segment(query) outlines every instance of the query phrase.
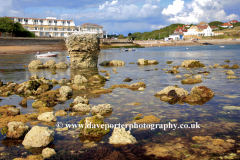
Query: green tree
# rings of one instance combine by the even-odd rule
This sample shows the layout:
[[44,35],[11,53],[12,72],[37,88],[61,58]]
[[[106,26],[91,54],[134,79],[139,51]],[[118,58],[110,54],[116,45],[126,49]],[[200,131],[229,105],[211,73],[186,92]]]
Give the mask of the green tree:
[[118,39],[124,39],[124,35],[120,34],[118,37]]
[[5,32],[12,33],[14,30],[14,21],[7,17],[1,17],[0,20],[0,32]]
[[132,33],[128,33],[128,36],[132,36]]
[[220,27],[221,24],[222,26],[223,22],[219,21],[213,21],[209,23],[208,22],[209,26],[213,26]]
[[0,20],[0,32],[6,32],[14,34],[17,37],[35,37],[35,34],[23,28],[21,24],[18,22],[14,23],[14,21],[7,17],[1,17]]

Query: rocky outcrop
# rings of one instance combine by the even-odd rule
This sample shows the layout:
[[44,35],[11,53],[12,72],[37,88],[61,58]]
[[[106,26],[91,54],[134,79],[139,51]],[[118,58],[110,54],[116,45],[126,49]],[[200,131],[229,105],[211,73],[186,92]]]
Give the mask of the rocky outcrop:
[[89,104],[89,100],[85,97],[78,96],[74,99],[73,104],[79,104],[80,103],[85,104]]
[[111,104],[100,104],[98,105],[93,107],[92,110],[92,115],[99,115],[104,116],[109,113],[111,113],[113,109],[112,108]]
[[51,130],[47,127],[34,126],[26,135],[22,143],[23,145],[24,146],[28,148],[31,147],[44,147],[48,145],[48,144],[54,140],[54,131]]
[[66,63],[62,62],[61,62],[55,65],[56,70],[57,69],[67,69],[68,67],[68,65]]
[[181,67],[188,68],[201,67],[205,67],[205,65],[201,63],[199,62],[201,61],[193,60],[184,60],[186,61],[182,62]]
[[59,90],[59,92],[62,97],[66,97],[67,98],[72,96],[73,94],[73,92],[71,88],[67,86],[62,86]]
[[173,86],[169,86],[165,88],[159,92],[158,92],[155,94],[160,96],[161,95],[168,95],[168,94],[171,90],[175,90],[175,91],[179,97],[185,96],[189,94],[190,93],[182,88],[180,88]]
[[7,110],[7,115],[10,116],[15,116],[20,115],[20,109],[18,108],[15,107],[17,106],[10,106],[12,107],[8,107]]
[[214,92],[210,89],[204,86],[195,86],[197,87],[193,87],[191,91],[191,96],[193,94],[197,94],[198,95],[202,98],[212,98],[214,96]]
[[73,110],[77,112],[90,112],[91,108],[90,109],[90,105],[86,104],[78,103],[80,104],[77,104],[73,106]]
[[111,137],[109,137],[109,143],[112,144],[121,144],[119,145],[132,144],[137,143],[136,139],[134,139],[136,138],[132,136],[130,131],[126,131],[125,128],[114,128],[113,132]]
[[201,79],[189,78],[185,79],[184,79],[180,82],[183,84],[193,84],[200,83],[203,81]]
[[40,121],[51,122],[57,121],[57,118],[55,117],[53,112],[46,112],[41,114],[36,118]]
[[148,65],[157,64],[160,63],[155,60],[148,60],[142,59],[138,59],[137,64],[140,65]]
[[71,68],[82,68],[97,67],[98,60],[98,56],[100,51],[100,45],[99,47],[100,42],[99,38],[97,35],[93,34],[82,34],[78,33],[80,34],[72,34],[65,39],[66,45],[68,49],[69,57],[70,55],[70,60]]
[[54,155],[56,155],[56,153],[54,149],[50,148],[46,148],[42,150],[42,157],[45,158],[49,158]]
[[33,60],[33,62],[32,60],[28,66],[29,69],[40,69],[44,68],[42,61],[38,60]]
[[20,122],[12,121],[14,122],[9,122],[7,126],[8,128],[8,132],[7,130],[6,136],[9,138],[18,138],[22,137],[28,132],[29,128],[30,127],[26,126],[21,122]]
[[56,62],[52,60],[47,61],[44,65],[43,64],[44,68],[55,68]]
[[87,83],[88,81],[84,76],[80,75],[76,75],[74,78],[74,83],[76,84]]
[[55,114],[55,116],[66,116],[67,114],[67,112],[63,110],[58,110]]
[[164,73],[168,73],[175,74],[180,73],[180,71],[179,71],[175,68],[171,69],[173,70],[169,70]]
[[99,65],[102,66],[124,66],[125,64],[125,62],[120,60],[112,60],[110,61],[105,61],[100,63]]
[[95,76],[91,76],[88,81],[90,83],[96,84],[105,83],[106,82],[106,78],[100,75],[93,75]]

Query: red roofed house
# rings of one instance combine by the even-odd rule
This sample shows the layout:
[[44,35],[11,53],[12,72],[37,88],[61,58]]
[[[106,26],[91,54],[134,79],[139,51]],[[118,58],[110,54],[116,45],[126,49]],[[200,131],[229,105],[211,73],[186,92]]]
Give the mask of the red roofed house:
[[229,21],[229,23],[237,23],[239,21],[235,20],[231,20],[233,21]]
[[218,30],[218,27],[215,26],[211,26],[211,29],[214,30]]
[[180,33],[187,32],[187,28],[186,30],[184,24],[183,27],[180,27],[178,24],[178,28],[173,32],[176,33]]
[[221,27],[226,28],[232,28],[233,26],[233,25],[229,23],[225,23],[221,25]]

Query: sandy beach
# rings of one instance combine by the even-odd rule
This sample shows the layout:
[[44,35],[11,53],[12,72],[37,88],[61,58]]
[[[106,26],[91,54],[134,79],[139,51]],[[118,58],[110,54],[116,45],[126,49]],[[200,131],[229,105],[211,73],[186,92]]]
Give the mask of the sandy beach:
[[[145,47],[149,47],[168,46],[183,46],[198,45],[202,45],[202,43],[208,43],[216,45],[236,44],[240,44],[240,39],[233,40],[231,39],[213,39],[211,40],[198,40],[197,42],[189,41],[173,41],[164,42],[161,40],[152,40],[134,41],[135,44],[138,44]],[[0,55],[11,54],[20,54],[37,52],[37,51],[41,52],[54,51],[67,50],[66,46],[64,45],[33,45],[29,46],[0,46]]]

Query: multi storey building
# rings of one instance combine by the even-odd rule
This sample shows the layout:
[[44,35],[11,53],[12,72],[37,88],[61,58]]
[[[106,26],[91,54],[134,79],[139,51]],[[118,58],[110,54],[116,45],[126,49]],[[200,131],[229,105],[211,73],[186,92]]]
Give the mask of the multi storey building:
[[56,37],[65,37],[70,35],[73,33],[81,32],[82,33],[98,34],[100,38],[103,38],[104,33],[108,33],[107,32],[103,32],[103,27],[99,25],[95,24],[87,23],[84,24],[79,26],[75,26],[75,24],[73,20],[64,20],[62,19],[60,20],[55,17],[46,17],[46,19],[32,18],[9,17],[8,17],[9,18],[13,20],[15,22],[17,22],[21,23],[24,28],[32,32],[37,36],[41,37],[45,36]]

